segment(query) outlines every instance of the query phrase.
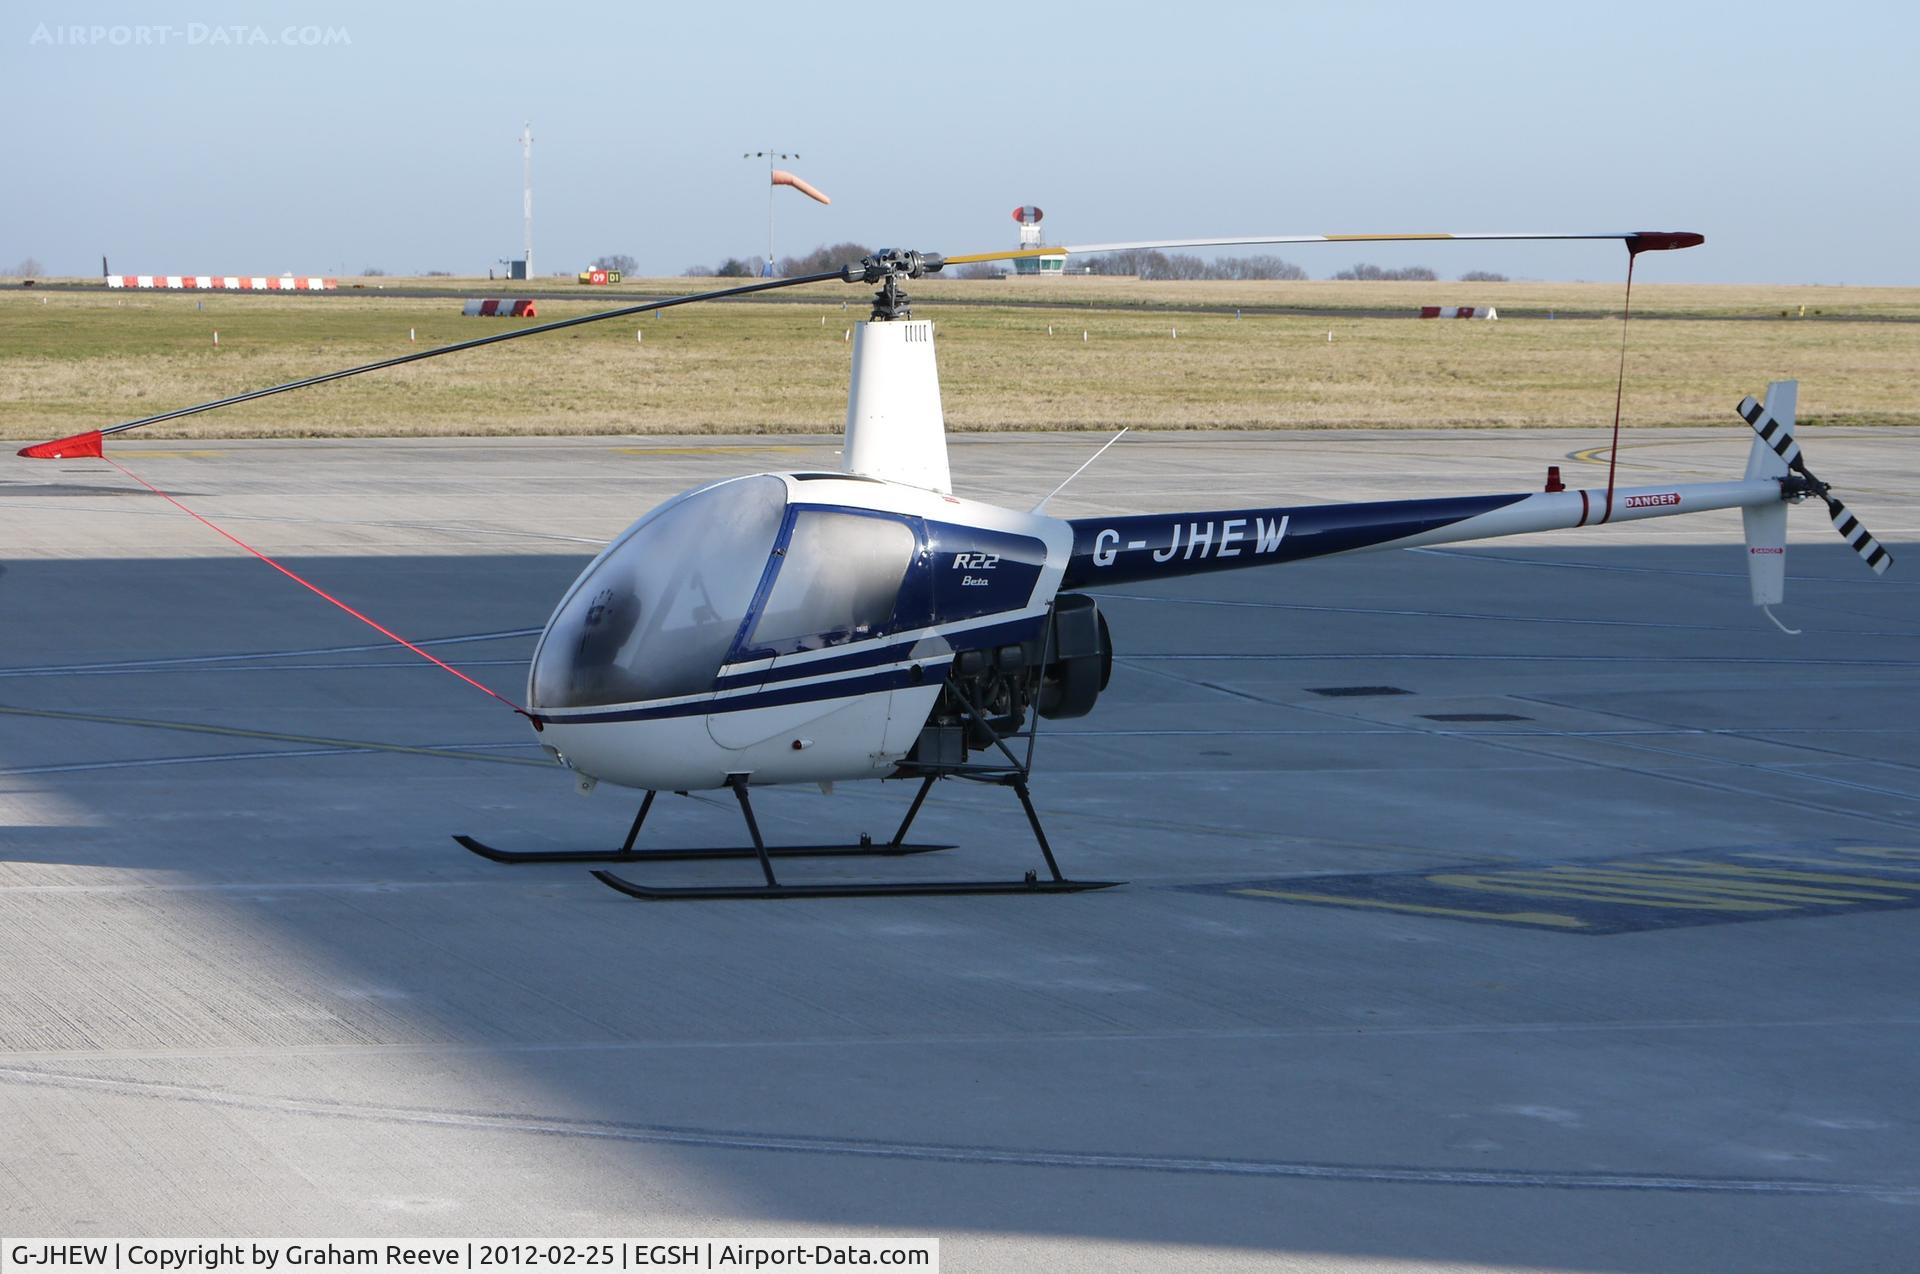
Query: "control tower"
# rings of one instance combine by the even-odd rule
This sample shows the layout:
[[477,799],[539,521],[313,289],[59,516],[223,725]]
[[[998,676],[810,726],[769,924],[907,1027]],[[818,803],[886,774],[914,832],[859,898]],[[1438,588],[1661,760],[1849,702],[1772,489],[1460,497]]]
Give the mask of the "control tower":
[[[1040,227],[1044,214],[1040,207],[1024,205],[1013,210],[1012,217],[1019,225],[1020,247],[1028,249],[1045,246]],[[1016,276],[1044,276],[1059,277],[1064,271],[1066,256],[1064,252],[1060,254],[1017,258],[1013,262]]]

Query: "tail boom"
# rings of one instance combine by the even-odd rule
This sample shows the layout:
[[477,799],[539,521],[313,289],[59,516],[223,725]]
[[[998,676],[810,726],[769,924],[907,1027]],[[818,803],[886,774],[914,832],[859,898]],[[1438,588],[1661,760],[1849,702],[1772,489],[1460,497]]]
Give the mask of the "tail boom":
[[1764,478],[1731,482],[1654,486],[1613,490],[1578,490],[1443,498],[1073,519],[1074,553],[1060,588],[1076,589],[1290,562],[1351,552],[1425,546],[1733,508],[1766,508],[1786,499],[1779,480]]

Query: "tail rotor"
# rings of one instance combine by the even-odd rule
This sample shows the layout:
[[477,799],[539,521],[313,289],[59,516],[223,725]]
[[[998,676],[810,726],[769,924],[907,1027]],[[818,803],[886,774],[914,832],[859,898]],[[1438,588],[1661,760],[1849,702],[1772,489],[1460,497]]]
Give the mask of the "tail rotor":
[[1796,500],[1811,496],[1825,502],[1835,529],[1869,568],[1877,574],[1884,574],[1893,562],[1892,555],[1847,508],[1826,483],[1818,479],[1808,468],[1794,434],[1791,396],[1784,417],[1749,395],[1739,406],[1738,412],[1784,467],[1784,475],[1780,477],[1784,495]]

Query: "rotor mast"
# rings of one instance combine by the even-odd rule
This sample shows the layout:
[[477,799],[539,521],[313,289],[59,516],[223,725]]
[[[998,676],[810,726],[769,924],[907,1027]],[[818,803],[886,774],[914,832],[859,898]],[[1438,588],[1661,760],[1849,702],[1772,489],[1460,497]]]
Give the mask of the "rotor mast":
[[932,321],[913,319],[903,281],[939,271],[945,262],[939,254],[885,249],[864,261],[863,279],[877,284],[869,319],[856,324],[843,451],[845,472],[950,494],[951,485]]

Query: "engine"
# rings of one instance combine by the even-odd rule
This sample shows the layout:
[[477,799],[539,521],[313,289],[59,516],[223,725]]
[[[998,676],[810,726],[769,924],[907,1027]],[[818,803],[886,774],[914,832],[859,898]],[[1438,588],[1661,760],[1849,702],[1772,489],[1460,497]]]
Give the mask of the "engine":
[[995,737],[1006,738],[1024,729],[1030,711],[1050,720],[1086,716],[1110,681],[1113,657],[1108,624],[1091,596],[1067,594],[1057,597],[1043,634],[1026,642],[957,653],[949,677],[909,762],[937,766],[964,764],[967,752],[991,748]]

